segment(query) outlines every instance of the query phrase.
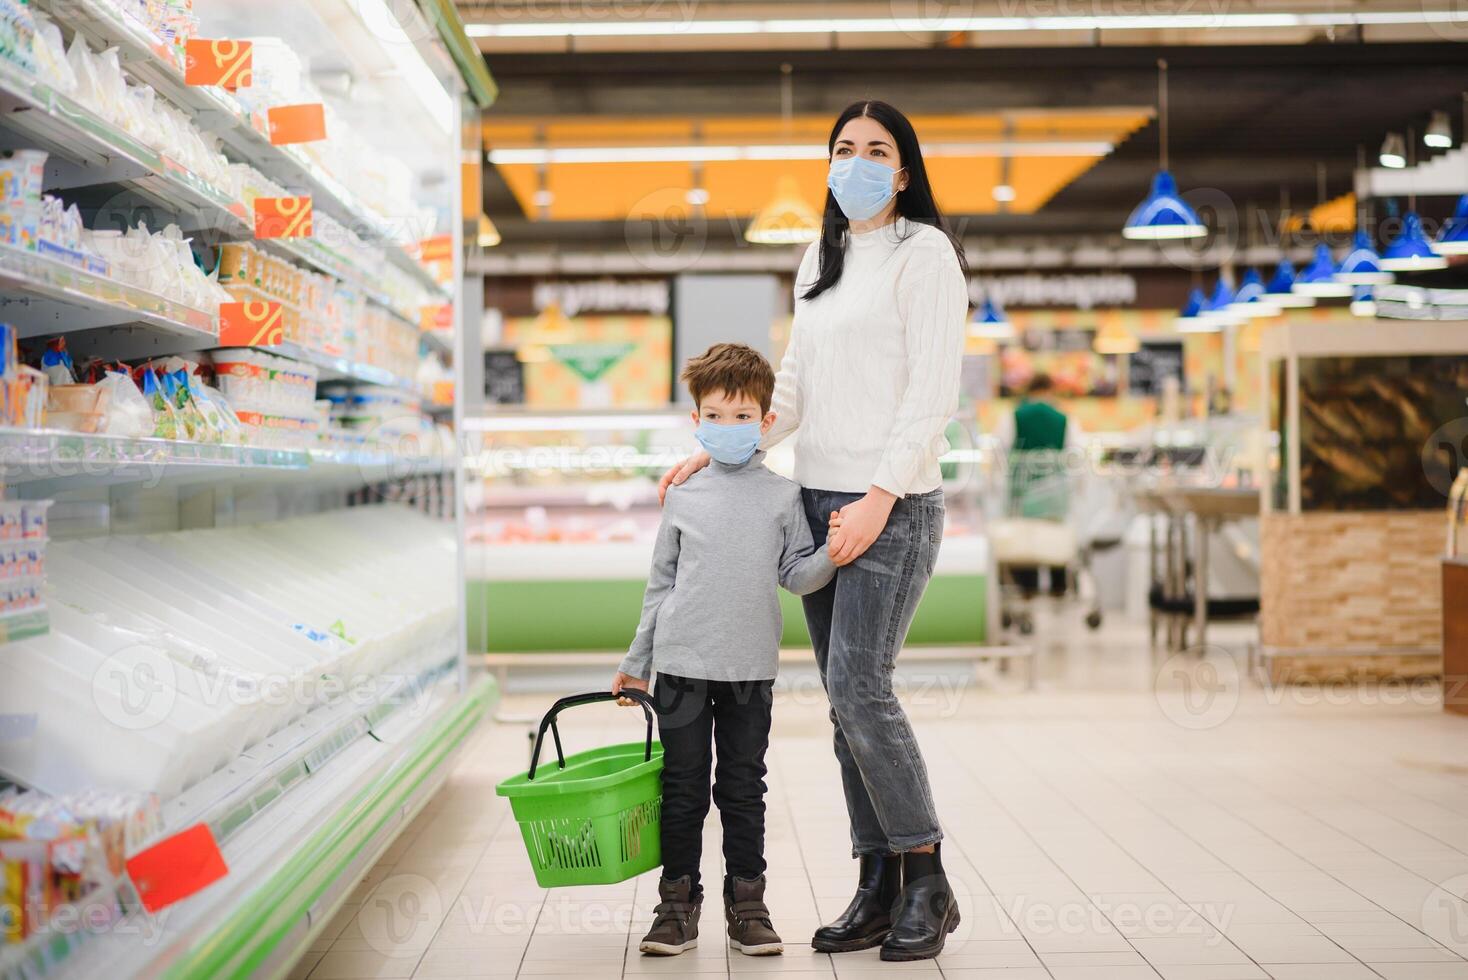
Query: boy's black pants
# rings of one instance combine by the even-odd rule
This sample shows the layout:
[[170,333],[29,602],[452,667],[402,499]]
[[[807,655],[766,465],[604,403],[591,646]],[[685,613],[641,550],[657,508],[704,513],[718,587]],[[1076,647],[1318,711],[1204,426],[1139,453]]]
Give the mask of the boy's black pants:
[[765,872],[764,848],[766,773],[765,759],[771,724],[772,680],[727,682],[658,674],[652,695],[659,709],[659,730],[664,753],[661,847],[665,879],[674,880],[688,874],[698,894],[704,821],[712,799],[719,809],[723,830],[723,849],[727,873],[746,879],[757,878]]

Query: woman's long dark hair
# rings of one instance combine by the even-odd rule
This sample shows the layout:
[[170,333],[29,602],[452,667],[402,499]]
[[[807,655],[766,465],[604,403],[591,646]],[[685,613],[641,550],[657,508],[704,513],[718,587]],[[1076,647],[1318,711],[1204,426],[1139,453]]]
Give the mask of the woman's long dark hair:
[[[901,165],[908,173],[907,187],[896,194],[896,214],[910,222],[929,225],[939,229],[950,239],[966,279],[968,270],[964,250],[937,206],[926,171],[918,138],[912,125],[905,115],[890,104],[875,100],[853,103],[840,114],[831,131],[828,142],[828,159],[834,152],[835,143],[846,124],[854,118],[869,117],[884,127],[894,138]],[[810,300],[836,285],[842,277],[849,225],[833,194],[828,189],[824,210],[817,279],[803,295],[803,299]]]

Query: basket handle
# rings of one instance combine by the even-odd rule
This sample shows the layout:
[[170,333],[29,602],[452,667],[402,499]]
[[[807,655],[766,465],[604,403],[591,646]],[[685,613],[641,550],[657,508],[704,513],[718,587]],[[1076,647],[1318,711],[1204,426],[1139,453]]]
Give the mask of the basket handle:
[[587,704],[616,700],[624,697],[637,702],[642,708],[646,722],[645,761],[650,761],[652,754],[653,718],[656,707],[651,698],[640,690],[624,688],[620,693],[604,692],[593,692],[567,696],[556,701],[541,720],[536,738],[527,780],[533,782],[547,727],[551,730],[557,754],[558,768],[565,769],[565,760],[556,720],[559,713],[566,708]]

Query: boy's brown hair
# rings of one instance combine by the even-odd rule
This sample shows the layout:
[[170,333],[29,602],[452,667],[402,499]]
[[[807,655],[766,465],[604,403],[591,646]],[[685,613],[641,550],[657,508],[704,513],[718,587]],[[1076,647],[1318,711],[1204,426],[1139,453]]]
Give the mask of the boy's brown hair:
[[764,356],[746,345],[723,343],[713,345],[703,354],[689,361],[680,378],[687,386],[696,404],[700,405],[706,394],[721,392],[731,395],[745,395],[760,405],[762,414],[769,414],[775,382],[774,370]]

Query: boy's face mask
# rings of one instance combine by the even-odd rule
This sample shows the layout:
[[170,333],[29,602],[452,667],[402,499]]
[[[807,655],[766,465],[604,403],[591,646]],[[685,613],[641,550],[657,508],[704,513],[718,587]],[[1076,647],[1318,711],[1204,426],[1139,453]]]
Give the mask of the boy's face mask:
[[754,455],[763,436],[762,423],[758,421],[726,425],[717,424],[705,420],[700,422],[695,432],[696,439],[715,461],[729,465],[739,465],[745,463]]

